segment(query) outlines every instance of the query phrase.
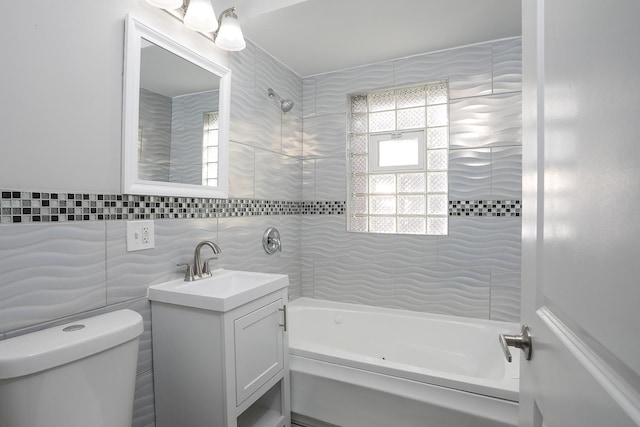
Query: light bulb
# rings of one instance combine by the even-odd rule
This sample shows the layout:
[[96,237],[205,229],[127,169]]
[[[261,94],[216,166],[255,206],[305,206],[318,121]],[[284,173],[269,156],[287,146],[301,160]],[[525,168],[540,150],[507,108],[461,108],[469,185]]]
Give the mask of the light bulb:
[[205,33],[209,33],[214,31],[218,28],[218,23],[210,0],[190,0],[184,18],[184,24],[189,28],[193,30]]
[[246,47],[246,43],[236,15],[232,12],[226,14],[222,17],[222,21],[220,25],[220,29],[216,37],[215,42],[216,45],[221,48],[230,51],[238,51],[243,49]]

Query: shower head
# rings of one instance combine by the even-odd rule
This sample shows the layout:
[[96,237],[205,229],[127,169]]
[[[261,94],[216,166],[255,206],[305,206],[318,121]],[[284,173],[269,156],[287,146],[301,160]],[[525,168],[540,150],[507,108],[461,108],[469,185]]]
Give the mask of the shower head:
[[294,105],[294,101],[290,100],[283,99],[278,95],[276,94],[272,88],[268,88],[268,96],[279,101],[281,110],[285,113],[289,112],[293,107]]
[[295,103],[291,100],[282,100],[281,103],[281,108],[284,113],[288,112],[293,108],[294,104]]

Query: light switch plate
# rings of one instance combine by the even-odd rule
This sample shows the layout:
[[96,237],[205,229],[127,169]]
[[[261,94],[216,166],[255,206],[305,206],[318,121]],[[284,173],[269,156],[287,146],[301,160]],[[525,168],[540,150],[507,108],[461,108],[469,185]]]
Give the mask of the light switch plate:
[[126,225],[127,249],[128,252],[155,248],[154,231],[154,223],[152,220],[144,221],[128,221]]

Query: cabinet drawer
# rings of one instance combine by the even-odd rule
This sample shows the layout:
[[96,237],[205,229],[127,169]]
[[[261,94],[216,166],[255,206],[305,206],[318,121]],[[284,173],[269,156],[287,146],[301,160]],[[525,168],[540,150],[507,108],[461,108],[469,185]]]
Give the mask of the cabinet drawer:
[[283,300],[279,299],[233,321],[234,323],[236,384],[236,405],[239,405],[274,375],[284,368],[283,330],[281,323],[283,314],[280,310],[283,306]]

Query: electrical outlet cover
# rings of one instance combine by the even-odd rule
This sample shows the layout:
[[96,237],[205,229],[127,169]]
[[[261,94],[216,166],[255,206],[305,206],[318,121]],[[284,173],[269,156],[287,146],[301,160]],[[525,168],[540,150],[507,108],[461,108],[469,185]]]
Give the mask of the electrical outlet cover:
[[150,249],[154,248],[155,244],[154,235],[154,222],[151,220],[146,220],[142,221],[128,221],[126,224],[127,252]]

